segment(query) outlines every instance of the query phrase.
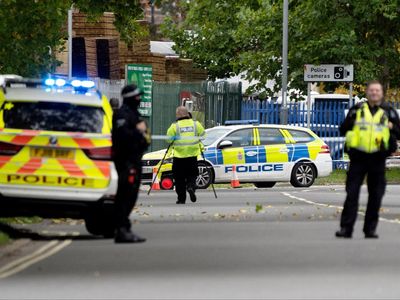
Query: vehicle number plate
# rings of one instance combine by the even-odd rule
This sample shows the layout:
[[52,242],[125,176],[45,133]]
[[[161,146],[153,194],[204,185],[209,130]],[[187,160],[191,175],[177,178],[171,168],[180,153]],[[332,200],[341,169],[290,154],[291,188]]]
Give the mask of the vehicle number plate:
[[30,156],[32,157],[47,158],[55,158],[70,159],[74,159],[75,155],[75,151],[74,150],[62,149],[52,148],[48,148],[32,147],[30,151]]

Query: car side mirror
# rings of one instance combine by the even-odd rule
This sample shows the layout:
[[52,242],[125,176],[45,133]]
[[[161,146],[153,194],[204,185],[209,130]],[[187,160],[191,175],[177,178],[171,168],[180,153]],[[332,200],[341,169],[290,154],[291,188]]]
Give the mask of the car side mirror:
[[218,146],[218,149],[222,149],[232,147],[233,145],[234,144],[230,141],[228,140],[224,140],[220,142]]

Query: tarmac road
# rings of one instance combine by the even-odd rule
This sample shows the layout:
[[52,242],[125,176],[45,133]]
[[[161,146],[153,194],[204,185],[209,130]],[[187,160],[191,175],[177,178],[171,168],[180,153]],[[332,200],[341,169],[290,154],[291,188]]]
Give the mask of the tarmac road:
[[[35,263],[15,274],[0,280],[0,298],[12,299],[31,298],[107,298],[168,298],[172,299],[205,298],[319,298],[400,298],[400,186],[389,186],[385,199],[379,231],[381,238],[377,240],[364,240],[361,230],[363,222],[358,222],[354,238],[350,240],[339,240],[334,237],[344,197],[343,187],[315,187],[308,189],[296,189],[284,186],[271,189],[253,189],[217,190],[219,199],[214,199],[211,191],[199,191],[199,202],[182,206],[175,205],[175,195],[171,192],[156,192],[148,197],[143,193],[140,198],[140,205],[131,213],[135,231],[148,238],[148,242],[140,245],[115,245],[112,240],[91,237],[87,234],[81,222],[55,224],[49,221],[38,225],[32,225],[28,228],[47,239],[57,238],[58,243],[66,243],[50,256]],[[364,187],[362,199],[365,205],[366,191]]]

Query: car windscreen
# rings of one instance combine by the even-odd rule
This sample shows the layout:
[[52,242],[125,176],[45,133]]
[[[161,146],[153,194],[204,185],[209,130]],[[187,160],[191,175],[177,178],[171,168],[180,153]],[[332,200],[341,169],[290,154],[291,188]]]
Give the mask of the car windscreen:
[[204,140],[202,142],[204,146],[208,146],[212,144],[220,138],[230,131],[230,129],[224,128],[216,128],[214,129],[207,129],[206,132],[206,136]]
[[4,125],[5,128],[52,131],[74,132],[95,133],[102,133],[104,114],[102,108],[98,107],[70,104],[72,103],[40,102],[12,102],[6,101],[2,106]]

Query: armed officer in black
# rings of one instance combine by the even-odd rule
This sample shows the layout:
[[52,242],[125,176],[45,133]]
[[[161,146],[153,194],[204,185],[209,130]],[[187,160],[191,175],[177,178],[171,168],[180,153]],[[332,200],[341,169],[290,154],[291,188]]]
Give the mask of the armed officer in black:
[[140,102],[142,93],[135,84],[124,86],[121,93],[123,100],[122,107],[114,113],[112,134],[113,152],[113,158],[119,178],[118,181],[118,188],[115,205],[115,220],[116,224],[115,243],[138,243],[145,242],[145,239],[135,234],[131,230],[131,224],[129,216],[136,203],[141,179],[141,161],[143,153],[146,151],[149,145],[148,131],[146,122],[142,120],[138,109]]

